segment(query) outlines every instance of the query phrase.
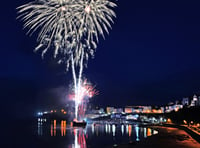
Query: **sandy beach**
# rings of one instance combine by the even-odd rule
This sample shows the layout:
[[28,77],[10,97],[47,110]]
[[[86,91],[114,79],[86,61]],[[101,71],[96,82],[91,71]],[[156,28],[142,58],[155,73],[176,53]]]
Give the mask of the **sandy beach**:
[[130,143],[125,145],[120,145],[116,147],[123,148],[131,148],[129,147],[138,148],[176,148],[200,148],[200,143],[199,143],[195,140],[187,133],[183,130],[176,128],[167,127],[153,126],[152,128],[156,129],[159,133],[156,135],[149,137],[143,141]]

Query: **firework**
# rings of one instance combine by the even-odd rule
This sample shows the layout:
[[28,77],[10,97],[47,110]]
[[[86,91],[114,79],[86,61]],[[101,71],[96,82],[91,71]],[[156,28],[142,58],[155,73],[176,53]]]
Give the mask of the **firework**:
[[78,89],[79,91],[76,92],[78,93],[72,94],[69,95],[71,99],[72,99],[76,102],[75,107],[75,112],[77,119],[78,117],[78,110],[82,110],[80,112],[82,115],[82,117],[85,111],[84,108],[85,110],[85,104],[87,104],[89,98],[91,98],[99,94],[99,91],[96,90],[94,85],[93,87],[91,83],[90,83],[85,79]]
[[19,14],[18,18],[22,19],[24,23],[24,28],[28,28],[28,34],[32,35],[33,32],[39,31],[37,40],[38,44],[34,51],[42,50],[42,58],[48,50],[53,50],[54,54],[54,58],[58,58],[58,63],[65,63],[67,72],[71,66],[74,83],[75,102],[75,106],[78,106],[81,100],[82,96],[82,79],[83,67],[87,65],[87,62],[90,56],[94,56],[95,49],[97,48],[97,44],[99,40],[97,36],[104,36],[104,32],[109,33],[109,28],[111,28],[111,23],[113,23],[113,17],[117,17],[112,9],[117,5],[109,0],[36,0],[36,1],[28,3],[17,8]]
[[28,34],[32,35],[33,32],[39,31],[38,37],[37,39],[38,45],[35,50],[43,49],[42,54],[42,58],[48,49],[53,49],[55,59],[60,53],[63,58],[58,62],[66,62],[67,68],[68,68],[73,57],[74,62],[78,65],[82,60],[82,55],[87,63],[89,55],[94,56],[94,51],[97,47],[98,37],[99,34],[104,37],[104,29],[108,34],[108,27],[111,28],[111,23],[113,23],[112,17],[115,17],[115,12],[110,8],[116,7],[116,4],[107,0],[38,0],[21,6],[17,8],[19,14],[18,18],[21,18],[24,22],[24,28],[28,28]]

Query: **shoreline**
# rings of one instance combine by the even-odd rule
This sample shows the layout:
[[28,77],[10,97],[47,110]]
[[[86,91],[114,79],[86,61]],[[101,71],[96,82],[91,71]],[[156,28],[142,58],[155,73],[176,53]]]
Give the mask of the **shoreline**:
[[151,147],[160,148],[160,147],[165,148],[175,148],[179,147],[184,148],[195,148],[200,147],[200,143],[193,138],[192,137],[192,136],[183,129],[181,129],[177,127],[171,127],[168,125],[153,125],[149,126],[149,127],[154,129],[158,131],[158,134],[154,135],[143,140],[142,141],[125,144],[122,144],[114,147],[123,148],[132,148],[130,147],[139,148],[147,148]]

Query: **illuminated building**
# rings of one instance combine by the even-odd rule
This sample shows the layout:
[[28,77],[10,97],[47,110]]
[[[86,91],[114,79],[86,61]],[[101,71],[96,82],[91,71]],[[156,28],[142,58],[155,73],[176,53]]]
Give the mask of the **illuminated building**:
[[162,110],[160,109],[152,109],[152,113],[162,113]]
[[196,106],[200,103],[198,103],[198,99],[196,95],[194,95],[192,100],[190,106]]
[[172,111],[177,111],[182,108],[183,108],[183,105],[181,104],[173,104],[175,105],[166,106],[166,108],[165,112],[168,113]]
[[127,115],[126,118],[128,120],[136,120],[140,117],[139,116],[138,114],[134,115]]
[[182,105],[184,106],[188,106],[189,104],[189,98],[183,98],[182,101]]
[[106,110],[107,114],[112,114],[114,111],[114,107],[107,107]]
[[133,111],[132,107],[125,107],[125,113],[133,113]]
[[114,113],[122,113],[123,111],[123,109],[121,108],[114,108],[113,114]]
[[142,112],[145,113],[151,113],[152,107],[150,106],[143,106],[143,108]]

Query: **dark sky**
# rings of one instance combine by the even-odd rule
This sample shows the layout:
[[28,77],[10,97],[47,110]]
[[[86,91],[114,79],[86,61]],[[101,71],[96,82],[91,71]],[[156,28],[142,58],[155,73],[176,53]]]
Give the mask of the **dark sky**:
[[[159,1],[151,0],[117,0],[118,7],[115,9],[117,16],[112,29],[105,40],[101,39],[98,46],[94,59],[89,59],[88,68],[84,70],[84,76],[88,78],[96,87],[100,92],[99,96],[94,97],[93,102],[98,105],[103,106],[110,105],[115,106],[134,105],[157,104],[155,105],[164,104],[185,97],[190,97],[195,93],[200,95],[200,62],[199,58],[200,54],[200,1],[177,0]],[[70,72],[66,74],[63,66],[57,65],[53,59],[49,56],[42,60],[39,53],[33,53],[33,49],[37,45],[36,40],[36,35],[31,37],[25,35],[27,30],[22,30],[22,22],[16,19],[16,7],[28,2],[30,0],[24,0],[20,1],[6,1],[1,5],[0,42],[1,40],[0,75],[2,101],[11,107],[16,109],[23,108],[21,112],[33,110],[39,110],[44,107],[49,107],[64,104],[65,96],[72,78]]]

